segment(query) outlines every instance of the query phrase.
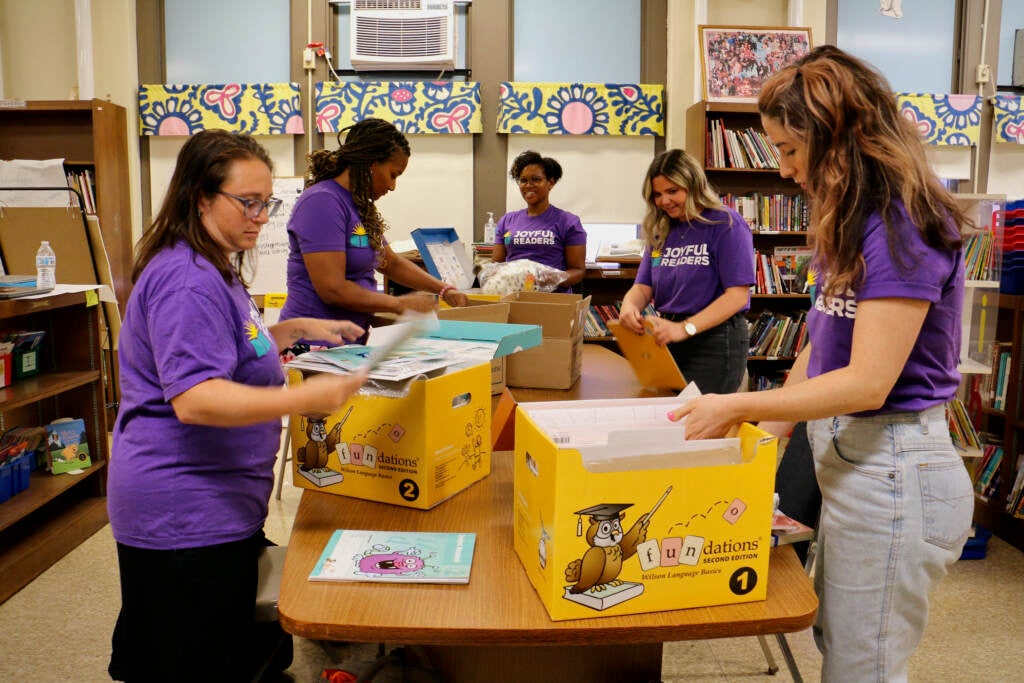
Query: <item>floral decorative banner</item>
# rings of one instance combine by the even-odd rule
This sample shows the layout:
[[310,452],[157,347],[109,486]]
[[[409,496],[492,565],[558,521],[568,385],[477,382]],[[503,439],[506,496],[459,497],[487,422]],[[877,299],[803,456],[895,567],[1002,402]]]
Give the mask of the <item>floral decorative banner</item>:
[[257,135],[302,134],[304,129],[301,111],[299,85],[292,83],[262,83],[250,84],[230,83],[213,85],[142,85],[139,89],[140,130],[142,135],[174,135],[187,136],[202,130],[216,128]]
[[335,132],[364,119],[374,117],[387,120],[406,134],[470,134],[483,132],[479,83],[444,81],[381,81],[344,83],[324,82],[316,83],[316,105],[317,129],[322,133]]
[[1024,108],[1021,96],[1004,94],[996,96],[994,107],[994,138],[997,143],[1007,143],[1024,144]]
[[933,145],[950,146],[975,146],[979,143],[982,99],[976,95],[956,94],[897,93],[896,98],[901,114],[915,125],[925,143]]
[[547,83],[503,82],[500,87],[498,133],[537,134],[659,136],[664,134],[664,85],[577,83]]

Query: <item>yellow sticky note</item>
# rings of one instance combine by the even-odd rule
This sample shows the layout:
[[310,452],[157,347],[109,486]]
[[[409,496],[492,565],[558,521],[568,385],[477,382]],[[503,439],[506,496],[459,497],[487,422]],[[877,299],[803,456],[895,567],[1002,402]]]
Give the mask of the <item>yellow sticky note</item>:
[[89,307],[98,305],[99,301],[99,297],[98,290],[93,289],[85,291],[86,297],[86,306]]
[[264,308],[283,308],[287,295],[286,293],[269,293],[264,295]]

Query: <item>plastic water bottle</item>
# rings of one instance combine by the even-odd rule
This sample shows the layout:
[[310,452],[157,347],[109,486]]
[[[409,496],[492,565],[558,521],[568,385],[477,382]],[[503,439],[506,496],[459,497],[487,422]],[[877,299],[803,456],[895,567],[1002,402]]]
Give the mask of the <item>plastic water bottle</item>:
[[494,244],[495,238],[495,223],[493,217],[493,212],[487,212],[488,216],[488,219],[485,224],[483,240],[485,244]]
[[55,273],[56,267],[56,256],[54,251],[47,240],[43,240],[37,252],[35,261],[37,270],[37,287],[45,289],[51,289],[55,287],[56,283]]

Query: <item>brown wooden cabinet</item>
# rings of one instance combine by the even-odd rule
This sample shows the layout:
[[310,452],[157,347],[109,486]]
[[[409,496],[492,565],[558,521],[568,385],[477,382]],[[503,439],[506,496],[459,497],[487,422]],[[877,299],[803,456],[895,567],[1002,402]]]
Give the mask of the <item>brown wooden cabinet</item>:
[[1011,356],[1007,381],[1006,399],[1002,409],[996,409],[986,402],[982,410],[982,429],[1002,438],[1004,455],[999,466],[999,485],[987,501],[976,496],[974,521],[1020,549],[1024,551],[1024,519],[1016,517],[1006,510],[1007,500],[1017,475],[1017,466],[1024,448],[1024,398],[1021,393],[1024,386],[1022,367],[1024,360],[1024,295],[1000,294],[998,303],[999,307],[995,339],[1011,343]]
[[0,301],[0,331],[41,330],[46,332],[39,348],[39,374],[15,381],[0,390],[0,432],[15,426],[42,426],[60,417],[82,418],[85,422],[92,465],[82,474],[53,475],[41,469],[32,473],[29,487],[0,504],[0,602],[8,598],[107,523],[105,491],[106,469],[109,453],[101,354],[102,345],[95,292],[62,293],[59,286],[55,293],[46,297]]
[[0,160],[22,159],[37,160],[63,158],[67,170],[89,169],[95,177],[97,214],[109,261],[116,294],[123,312],[129,294],[133,247],[128,165],[127,121],[125,108],[102,99],[59,101],[27,101],[24,106],[0,107]]

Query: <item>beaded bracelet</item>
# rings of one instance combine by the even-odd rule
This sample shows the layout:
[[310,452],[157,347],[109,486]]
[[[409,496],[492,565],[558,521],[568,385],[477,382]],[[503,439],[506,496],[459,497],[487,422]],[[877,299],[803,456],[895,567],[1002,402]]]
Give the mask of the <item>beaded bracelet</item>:
[[438,294],[438,298],[441,300],[445,300],[445,296],[448,291],[451,291],[457,289],[453,286],[449,285],[445,285]]

